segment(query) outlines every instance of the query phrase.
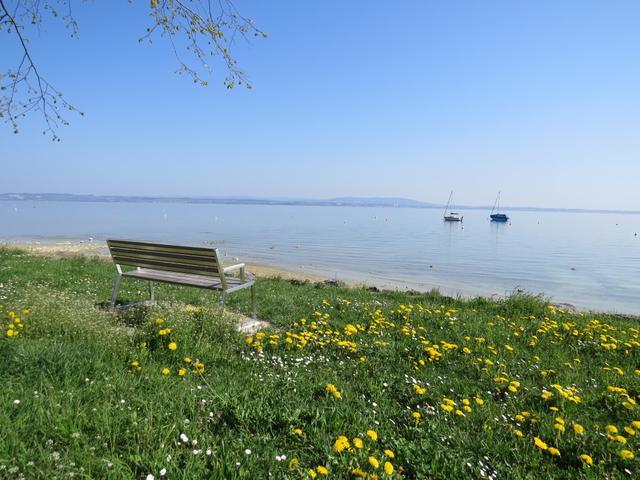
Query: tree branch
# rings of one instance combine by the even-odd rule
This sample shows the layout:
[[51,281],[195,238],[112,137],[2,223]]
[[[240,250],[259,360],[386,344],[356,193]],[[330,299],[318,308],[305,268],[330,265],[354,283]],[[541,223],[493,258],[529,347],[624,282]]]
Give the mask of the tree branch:
[[[196,84],[207,85],[204,76],[213,72],[207,59],[219,56],[228,73],[223,82],[228,89],[240,84],[251,88],[243,71],[239,68],[231,50],[238,33],[247,41],[249,32],[257,37],[266,37],[266,33],[257,28],[253,21],[240,15],[232,0],[150,0],[150,15],[154,22],[139,41],[152,41],[154,35],[158,34],[162,37],[168,37],[170,47],[179,64],[178,74],[187,73]],[[41,12],[47,11],[54,17],[62,17],[73,38],[78,36],[78,25],[73,15],[72,0],[0,0],[0,30],[14,35],[21,52],[17,70],[0,71],[0,120],[11,124],[14,132],[18,134],[18,121],[29,113],[37,111],[41,113],[46,125],[43,135],[49,133],[54,141],[60,141],[56,131],[60,125],[69,125],[62,115],[64,110],[77,111],[42,75],[33,59],[25,29],[29,24],[38,30],[43,20]],[[58,13],[58,5],[63,13]]]
[[[16,35],[23,55],[15,73],[9,69],[6,74],[0,74],[0,91],[8,90],[10,94],[0,97],[0,118],[7,116],[6,122],[11,123],[14,133],[18,133],[18,119],[35,110],[39,110],[42,114],[46,124],[43,134],[49,133],[54,141],[60,140],[56,132],[60,124],[67,125],[68,123],[60,113],[61,109],[75,110],[75,108],[64,99],[61,93],[54,88],[40,73],[31,55],[26,40],[21,31],[22,27],[16,20],[19,4],[16,5],[16,9],[12,14],[8,9],[4,0],[0,0],[1,22],[9,25],[8,30]],[[21,87],[26,88],[26,98],[21,101],[16,100]],[[8,83],[4,83],[4,78],[8,78]]]

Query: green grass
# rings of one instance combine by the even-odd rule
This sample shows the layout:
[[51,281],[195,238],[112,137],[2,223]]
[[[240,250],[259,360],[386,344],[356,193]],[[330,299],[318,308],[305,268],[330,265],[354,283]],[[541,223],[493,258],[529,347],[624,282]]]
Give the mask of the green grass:
[[[384,478],[543,478],[632,478],[640,473],[639,458],[624,459],[622,449],[640,456],[640,447],[631,422],[640,420],[635,402],[640,400],[640,340],[636,319],[592,314],[574,314],[550,308],[542,299],[520,294],[500,301],[452,299],[433,293],[376,292],[270,278],[257,281],[258,317],[272,322],[273,330],[246,338],[235,331],[232,316],[221,315],[215,294],[198,289],[157,285],[158,305],[111,313],[105,306],[111,294],[114,266],[98,259],[33,257],[17,250],[0,249],[0,478],[145,478],[166,468],[165,478],[309,478],[326,466],[331,478],[354,478],[354,470]],[[146,284],[124,280],[119,298],[128,303],[146,298]],[[248,291],[228,296],[228,310],[246,314],[250,311]],[[351,448],[338,453],[333,447],[339,436],[346,436]],[[534,436],[561,453],[557,457],[534,445]],[[606,425],[615,425],[619,432],[607,438]],[[588,467],[578,456],[590,454],[594,464]],[[555,385],[575,388],[564,397]],[[335,385],[341,399],[327,391],[327,384]],[[392,476],[384,472],[385,461],[395,467]],[[558,430],[556,417],[564,420],[565,432]],[[574,424],[583,425],[584,435],[575,434]],[[362,439],[363,449],[353,447],[356,436]],[[381,464],[376,470],[368,460],[371,456]],[[366,435],[369,430],[377,432],[376,442]],[[454,401],[452,413],[441,408]],[[548,400],[541,396],[545,389],[553,394]],[[166,336],[157,334],[163,328],[172,329]],[[17,336],[6,336],[9,329],[20,332]],[[471,412],[463,410],[467,398]]]

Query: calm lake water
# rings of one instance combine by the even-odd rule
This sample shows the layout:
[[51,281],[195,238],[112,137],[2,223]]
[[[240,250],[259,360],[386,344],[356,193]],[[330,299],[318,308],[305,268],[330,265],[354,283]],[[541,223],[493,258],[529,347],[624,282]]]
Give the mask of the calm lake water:
[[567,302],[583,308],[640,314],[640,215],[510,211],[511,224],[497,224],[489,221],[487,212],[476,210],[460,211],[464,216],[464,224],[444,223],[441,209],[185,204],[159,203],[101,203],[34,201],[0,201],[0,240],[14,242],[125,238],[197,245],[216,245],[228,256],[292,270],[318,274],[337,279],[364,281],[373,285],[388,285],[425,290],[438,287],[443,293],[466,295],[504,295],[518,288],[534,293],[542,293],[557,302]]

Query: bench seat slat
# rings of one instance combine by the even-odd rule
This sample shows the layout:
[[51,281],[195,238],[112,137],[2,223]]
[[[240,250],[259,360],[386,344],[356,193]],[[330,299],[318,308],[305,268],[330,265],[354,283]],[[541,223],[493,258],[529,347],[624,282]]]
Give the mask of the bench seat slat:
[[177,262],[191,264],[208,264],[215,263],[215,257],[198,255],[193,255],[181,253],[165,252],[154,252],[145,250],[141,250],[118,247],[111,247],[110,250],[113,255],[118,255],[130,257],[151,258],[158,258],[170,260],[174,260]]
[[220,275],[219,271],[215,267],[210,268],[176,264],[150,260],[135,260],[129,261],[128,259],[120,257],[114,257],[114,261],[118,264],[123,265],[132,265],[141,268],[147,268],[178,273],[186,273],[199,275],[209,277],[219,277]]
[[162,252],[192,255],[203,256],[215,258],[215,250],[210,248],[203,247],[181,246],[160,244],[144,242],[117,240],[109,240],[107,241],[109,248],[123,248],[143,251]]
[[126,265],[138,266],[139,263],[148,263],[157,262],[158,265],[164,265],[182,267],[183,265],[186,269],[195,268],[203,270],[218,272],[219,268],[214,259],[199,260],[195,260],[184,258],[176,258],[172,256],[156,255],[142,255],[133,253],[129,253],[112,250],[112,257],[117,264]]
[[[223,290],[220,278],[205,277],[201,275],[194,275],[192,274],[142,268],[123,273],[123,276],[136,278],[153,281],[185,285],[216,290]],[[244,282],[239,279],[231,277],[227,277],[226,281],[228,286],[237,286],[248,282]]]

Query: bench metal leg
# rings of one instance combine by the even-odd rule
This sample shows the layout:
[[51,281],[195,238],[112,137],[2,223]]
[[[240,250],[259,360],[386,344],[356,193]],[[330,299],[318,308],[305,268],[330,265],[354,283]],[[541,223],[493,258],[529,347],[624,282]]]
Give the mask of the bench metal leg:
[[150,281],[149,284],[149,290],[151,304],[155,302],[155,292],[154,283]]
[[222,310],[224,313],[225,299],[227,292],[223,291],[222,291],[220,295],[220,301],[222,309]]
[[116,301],[121,279],[121,274],[117,273],[115,278],[111,302],[111,308],[115,308]]
[[257,319],[255,301],[255,285],[251,285],[250,290],[251,295],[251,299],[252,315],[254,319]]

